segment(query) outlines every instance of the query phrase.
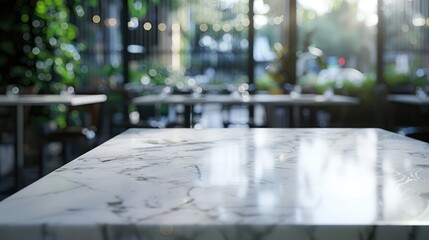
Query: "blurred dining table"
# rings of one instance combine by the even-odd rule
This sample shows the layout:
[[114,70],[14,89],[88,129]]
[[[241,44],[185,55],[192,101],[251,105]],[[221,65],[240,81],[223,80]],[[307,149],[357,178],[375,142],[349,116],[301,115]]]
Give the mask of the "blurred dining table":
[[405,104],[420,106],[425,106],[429,105],[429,96],[425,95],[419,96],[415,94],[391,94],[387,96],[387,99],[391,102]]
[[390,94],[387,96],[387,100],[394,104],[389,110],[391,115],[390,120],[392,121],[391,125],[392,125],[396,128],[397,132],[402,134],[426,141],[429,141],[429,123],[428,119],[429,95],[423,91],[419,91],[415,94]]
[[15,132],[16,136],[15,155],[15,185],[18,189],[22,188],[24,184],[23,180],[24,156],[24,106],[43,106],[55,104],[63,104],[69,106],[76,106],[100,103],[107,101],[107,96],[103,94],[84,95],[76,94],[69,95],[53,94],[49,95],[39,94],[33,94],[31,95],[16,95],[12,96],[4,95],[0,95],[0,106],[14,106],[16,109],[16,118],[15,116],[16,123]]
[[[288,106],[292,107],[292,114],[293,118],[292,126],[299,127],[300,121],[300,108],[304,106],[348,106],[357,105],[361,102],[358,98],[349,96],[337,95],[332,95],[328,96],[321,94],[302,94],[298,96],[294,96],[289,94],[280,94],[276,95],[272,94],[256,94],[246,95],[198,94],[157,94],[155,95],[147,95],[135,98],[131,101],[137,105],[181,104],[189,106],[193,106],[197,104],[220,104],[225,106],[236,105],[255,105],[259,104],[266,107],[271,106],[273,107]],[[188,122],[192,123],[192,112],[189,118]]]
[[0,239],[100,240],[104,239],[237,240],[263,239],[268,240],[303,239],[418,240],[429,239],[429,144],[377,128],[283,128],[275,129],[263,128],[195,129],[177,128],[173,129],[130,129],[114,137],[0,202]]

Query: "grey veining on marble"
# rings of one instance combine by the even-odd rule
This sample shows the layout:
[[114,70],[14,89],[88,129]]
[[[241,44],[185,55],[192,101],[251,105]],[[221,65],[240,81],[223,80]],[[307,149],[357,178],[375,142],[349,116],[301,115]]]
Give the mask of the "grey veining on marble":
[[172,129],[151,130],[130,129],[46,176],[0,203],[0,238],[23,239],[157,239],[284,239],[287,235],[293,239],[429,239],[429,144],[379,129]]

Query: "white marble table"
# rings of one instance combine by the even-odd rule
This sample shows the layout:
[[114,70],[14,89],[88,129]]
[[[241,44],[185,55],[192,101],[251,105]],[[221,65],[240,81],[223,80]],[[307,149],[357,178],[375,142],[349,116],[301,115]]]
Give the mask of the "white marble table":
[[348,96],[338,95],[327,96],[315,94],[302,94],[298,97],[292,97],[288,94],[275,95],[269,94],[259,94],[239,96],[227,95],[192,95],[194,94],[178,95],[173,94],[171,95],[148,95],[135,98],[131,101],[137,105],[175,104],[182,104],[190,106],[198,104],[211,104],[234,105],[253,105],[260,104],[266,106],[291,106],[293,110],[293,126],[299,126],[300,120],[300,107],[305,106],[342,106],[357,105],[361,102],[357,98]]
[[62,104],[72,106],[77,106],[91,104],[101,103],[107,101],[107,96],[103,94],[91,95],[69,95],[65,96],[57,94],[59,95],[19,95],[12,97],[4,95],[0,95],[0,106],[16,106],[16,170],[15,178],[16,186],[19,190],[23,185],[22,176],[22,172],[24,165],[24,106],[39,106],[55,104]]
[[408,239],[429,240],[429,144],[378,129],[150,129],[130,129],[108,141],[11,196],[0,203],[0,239],[176,239],[211,240],[226,239],[230,240],[265,239],[345,239],[349,240]]

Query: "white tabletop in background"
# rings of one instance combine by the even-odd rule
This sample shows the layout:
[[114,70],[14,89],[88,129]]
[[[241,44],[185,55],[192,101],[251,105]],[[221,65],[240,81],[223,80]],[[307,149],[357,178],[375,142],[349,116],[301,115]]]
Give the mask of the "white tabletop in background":
[[12,106],[16,107],[16,152],[15,164],[16,168],[15,179],[15,184],[17,188],[21,188],[23,184],[24,155],[24,106],[38,106],[56,104],[63,104],[71,106],[76,106],[101,103],[107,101],[107,96],[103,94],[89,95],[67,95],[67,96],[58,94],[46,95],[41,94],[39,95],[20,95],[14,96],[0,95],[0,106]]
[[157,239],[336,239],[339,235],[345,239],[429,239],[429,144],[378,129],[167,129],[156,130],[130,129],[69,163],[1,202],[0,207],[0,239],[45,239]]
[[19,95],[15,97],[9,97],[5,95],[0,95],[0,105],[12,105],[10,106],[17,105],[39,105],[60,104],[64,104],[74,106],[90,104],[105,102],[107,100],[107,96],[103,94],[87,95],[71,95],[67,96],[59,95],[45,95],[42,94],[38,95]]
[[150,95],[134,98],[133,103],[140,105],[147,105],[159,103],[182,104],[208,104],[212,103],[227,104],[255,104],[278,105],[354,105],[359,104],[359,99],[354,97],[338,95],[329,96],[329,97],[323,95],[309,94],[303,94],[299,97],[292,97],[286,94],[280,95],[259,94],[244,96],[244,97],[228,95],[194,95],[190,94],[182,95]]
[[387,96],[387,99],[392,102],[407,104],[418,105],[429,105],[429,96],[427,97],[419,97],[415,95],[411,94],[392,94]]

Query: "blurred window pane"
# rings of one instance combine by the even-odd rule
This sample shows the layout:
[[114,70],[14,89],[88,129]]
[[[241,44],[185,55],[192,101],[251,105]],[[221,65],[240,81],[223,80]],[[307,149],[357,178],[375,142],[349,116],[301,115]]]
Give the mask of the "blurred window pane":
[[219,85],[228,83],[247,82],[248,34],[249,21],[247,16],[248,12],[248,1],[242,0],[222,1],[193,0],[195,1],[172,1],[160,1],[157,5],[149,4],[150,11],[144,16],[136,16],[129,21],[130,39],[132,48],[128,50],[131,55],[130,82],[138,82],[142,76],[148,76],[153,84],[174,84],[178,87],[197,84],[202,85]]
[[319,1],[303,0],[298,0],[297,18],[298,26],[297,81],[301,84],[311,86],[318,88],[327,86],[336,88],[340,90],[347,84],[360,85],[367,79],[374,81],[376,60],[376,39],[378,18],[377,15],[377,1],[369,0],[323,0]]
[[393,1],[384,0],[385,5],[384,16],[386,20],[385,37],[384,60],[385,67],[384,76],[385,82],[392,91],[407,91],[415,86],[423,86],[429,84],[429,47],[428,43],[429,39],[429,2],[425,0],[399,0]]

